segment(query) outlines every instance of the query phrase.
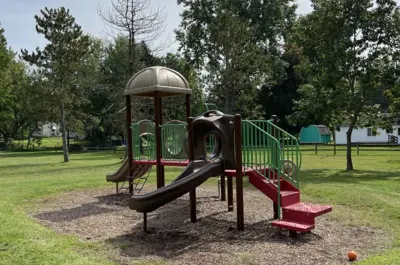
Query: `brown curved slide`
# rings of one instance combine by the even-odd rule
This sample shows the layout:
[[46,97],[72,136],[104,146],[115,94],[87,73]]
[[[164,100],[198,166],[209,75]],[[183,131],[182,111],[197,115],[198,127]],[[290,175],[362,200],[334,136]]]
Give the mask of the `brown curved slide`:
[[[129,171],[129,167],[128,158],[126,157],[123,162],[120,168],[113,172],[108,173],[106,176],[106,180],[109,182],[123,182],[128,180]],[[150,171],[152,166],[150,165],[145,165],[133,164],[133,169],[132,173],[133,179],[135,179],[141,177]]]
[[213,162],[201,161],[192,161],[185,169],[171,184],[148,193],[141,195],[132,195],[128,202],[129,208],[138,212],[151,212],[187,193],[203,183],[209,178],[219,176],[224,172],[225,164],[223,159],[217,159]]

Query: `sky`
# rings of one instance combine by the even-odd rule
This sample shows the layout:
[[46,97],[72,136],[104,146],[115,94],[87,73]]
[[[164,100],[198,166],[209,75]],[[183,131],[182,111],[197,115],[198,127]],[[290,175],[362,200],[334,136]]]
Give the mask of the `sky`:
[[[83,30],[92,35],[104,38],[109,38],[110,34],[110,29],[105,26],[98,13],[99,8],[105,9],[110,7],[111,0],[0,0],[0,22],[2,27],[6,30],[5,33],[9,46],[15,51],[19,51],[24,48],[32,52],[37,46],[42,47],[46,42],[44,38],[36,33],[34,15],[39,13],[44,7],[53,8],[57,8],[63,6],[69,9],[71,14],[76,18],[76,22],[81,25]],[[180,14],[182,7],[178,6],[176,0],[151,0],[151,8],[162,8],[166,17],[166,26],[160,40],[167,43],[158,53],[164,54],[168,52],[177,52],[178,45],[175,40],[174,29],[178,28],[180,21]],[[298,13],[304,14],[311,11],[310,0],[297,0],[298,8]],[[156,42],[152,44],[155,47],[160,44]]]

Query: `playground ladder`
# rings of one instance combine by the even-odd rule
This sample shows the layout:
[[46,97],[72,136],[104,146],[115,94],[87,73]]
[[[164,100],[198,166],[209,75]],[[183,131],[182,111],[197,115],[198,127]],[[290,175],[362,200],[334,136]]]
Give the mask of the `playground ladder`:
[[122,184],[120,188],[117,181],[116,186],[116,194],[120,193],[120,191],[125,190],[126,193],[129,192],[129,187],[124,187],[126,183],[131,180],[133,181],[133,193],[140,193],[144,187],[147,182],[150,172],[151,174],[152,165],[150,164],[139,165],[139,164],[135,164],[134,169],[131,176],[127,176],[125,181]]
[[148,180],[150,173],[151,173],[152,165],[141,165],[140,167],[139,165],[139,170],[136,172],[133,173],[135,174],[131,177],[127,177],[133,179],[133,194],[139,194],[143,189]]

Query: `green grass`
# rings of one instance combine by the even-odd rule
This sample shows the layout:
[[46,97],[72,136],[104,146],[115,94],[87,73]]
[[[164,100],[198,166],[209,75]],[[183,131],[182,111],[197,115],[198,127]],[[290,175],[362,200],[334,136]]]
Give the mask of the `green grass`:
[[2,200],[0,202],[0,264],[113,264],[98,256],[99,245],[83,243],[71,236],[61,236],[50,230],[34,222],[26,213],[26,208],[30,206],[32,201],[42,197],[74,189],[93,187],[104,185],[104,173],[118,166],[117,159],[110,159],[111,155],[97,154],[84,154],[73,157],[73,161],[68,164],[61,163],[62,159],[61,153],[48,153],[44,154],[32,153],[10,153],[0,153],[0,192]]
[[[8,265],[29,264],[114,264],[106,259],[105,246],[100,244],[83,242],[72,236],[60,235],[36,223],[27,213],[40,199],[76,189],[88,189],[112,185],[105,182],[105,173],[119,168],[122,153],[116,154],[109,152],[71,154],[71,163],[62,163],[62,154],[53,152],[0,152],[0,192],[1,196],[0,207],[0,264]],[[400,264],[400,157],[398,152],[366,151],[358,156],[354,156],[355,171],[350,173],[344,171],[345,161],[344,151],[335,156],[330,152],[321,152],[318,156],[306,151],[303,155],[303,165],[300,177],[302,197],[305,201],[333,204],[334,210],[328,216],[345,224],[357,226],[367,225],[383,229],[394,237],[394,242],[389,251],[375,256],[360,263],[365,265],[376,264]],[[167,168],[167,181],[172,179],[183,169],[179,168]]]
[[[62,137],[42,137],[40,147],[62,147]],[[15,149],[19,148],[22,145],[25,150],[28,142],[28,140],[14,140],[13,143]],[[87,141],[75,140],[71,138],[70,140],[70,144],[83,144],[87,143]],[[36,140],[32,139],[30,144],[36,146],[34,147],[38,147],[38,142],[37,144]]]
[[332,153],[315,155],[308,153],[303,153],[303,167],[300,176],[300,187],[304,200],[310,200],[334,205],[334,209],[330,216],[335,219],[351,226],[361,226],[365,225],[383,229],[395,238],[391,250],[362,262],[359,264],[400,264],[400,182],[400,152],[370,151],[353,156],[353,163],[356,170],[347,173],[344,169],[346,164],[345,153],[340,153],[334,157]]

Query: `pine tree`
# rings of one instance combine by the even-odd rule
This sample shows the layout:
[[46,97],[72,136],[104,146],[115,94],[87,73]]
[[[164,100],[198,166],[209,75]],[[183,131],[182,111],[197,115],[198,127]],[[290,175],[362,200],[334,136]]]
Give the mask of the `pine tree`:
[[36,66],[42,71],[48,82],[49,92],[48,98],[50,107],[58,108],[60,130],[62,135],[64,156],[64,162],[69,162],[68,148],[66,138],[65,118],[67,110],[73,108],[75,104],[79,104],[80,98],[74,97],[72,91],[74,87],[76,75],[75,71],[83,56],[90,51],[91,42],[89,36],[85,35],[80,26],[75,22],[75,18],[70,14],[69,10],[63,7],[56,9],[50,9],[46,8],[40,11],[41,15],[35,15],[36,25],[36,31],[47,39],[49,43],[41,50],[36,47],[36,51],[29,54],[27,50],[22,50],[22,58],[31,64]]

